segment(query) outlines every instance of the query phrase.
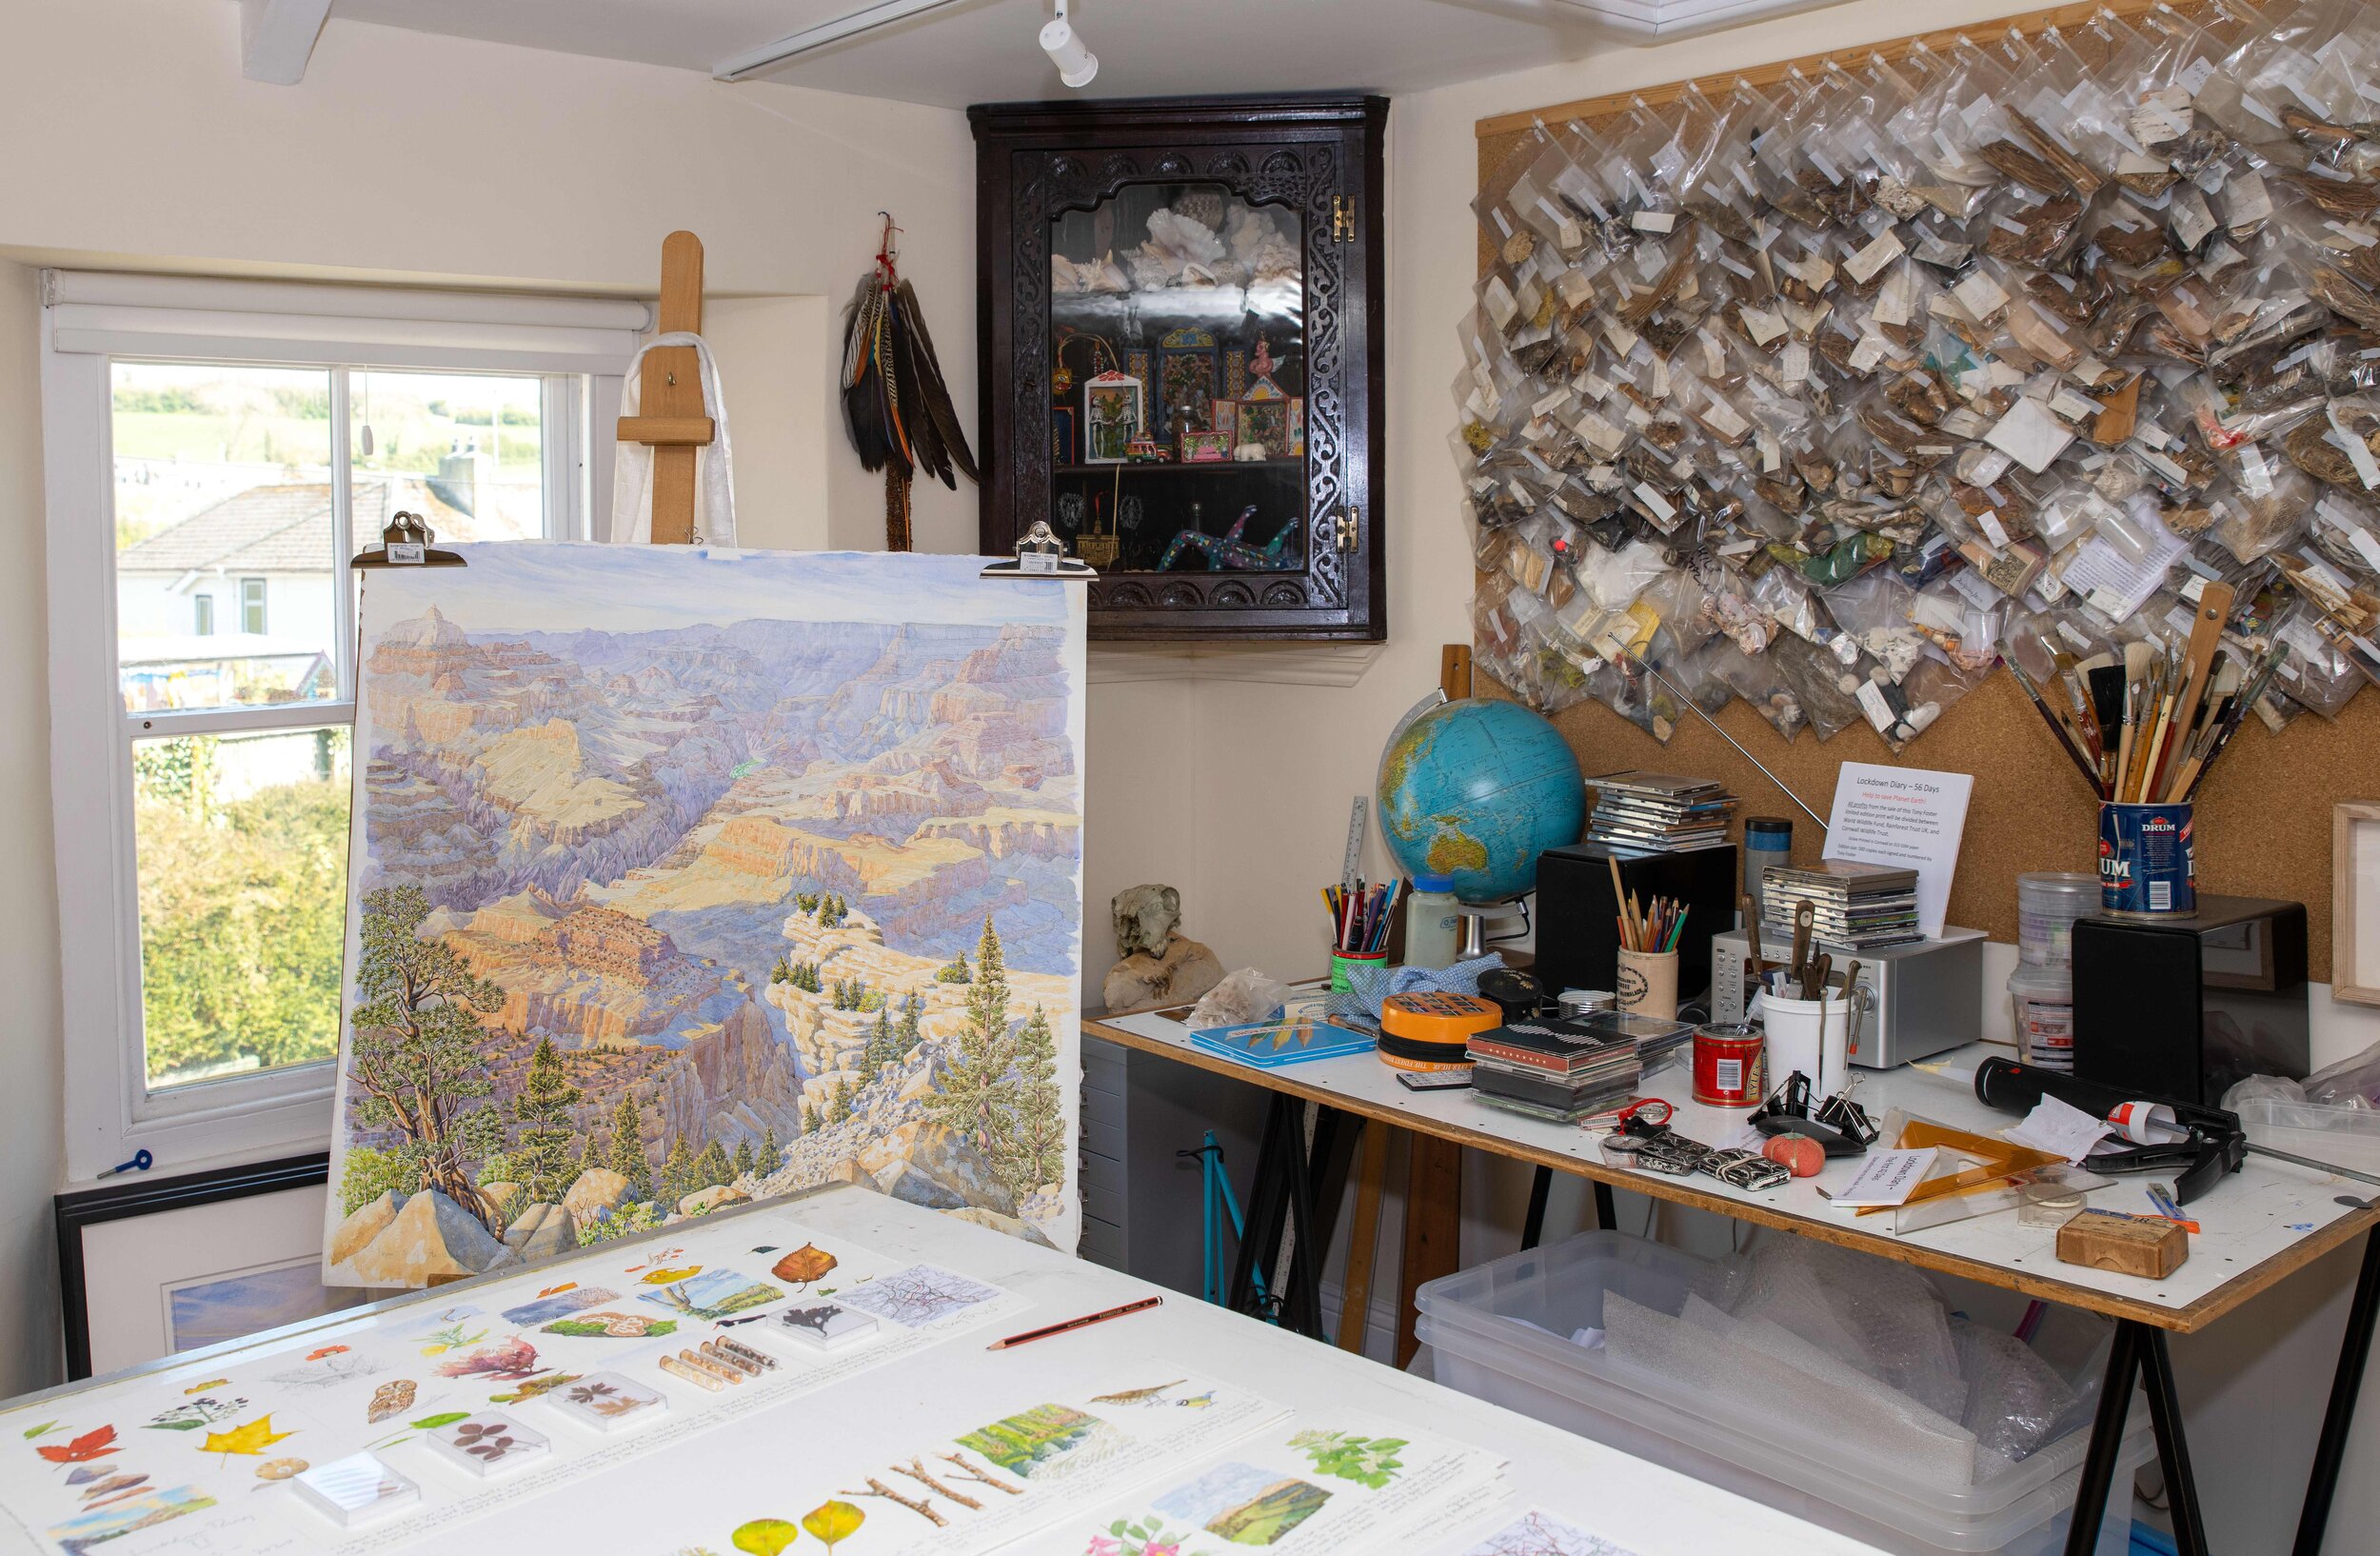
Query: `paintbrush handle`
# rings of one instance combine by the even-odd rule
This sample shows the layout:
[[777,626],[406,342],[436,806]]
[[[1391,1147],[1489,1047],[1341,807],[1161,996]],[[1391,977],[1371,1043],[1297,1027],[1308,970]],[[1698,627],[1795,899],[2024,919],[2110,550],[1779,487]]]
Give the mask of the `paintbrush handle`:
[[[2175,707],[2177,715],[2188,726],[2196,720],[2199,701],[2203,694],[2213,659],[2221,644],[2222,633],[2235,599],[2234,587],[2217,580],[2204,583],[2193,618],[2188,651],[2189,673]],[[2155,792],[2171,796],[2175,785],[2162,785]],[[2159,775],[2159,768],[2153,766],[2151,770],[2152,784]],[[2180,754],[2178,748],[2166,758],[2169,763]]]
[[2042,695],[2030,674],[2012,658],[2006,661],[2012,672],[2063,749],[2093,789],[2104,797],[2104,791],[2092,763],[2083,750],[2078,738],[2074,737]]

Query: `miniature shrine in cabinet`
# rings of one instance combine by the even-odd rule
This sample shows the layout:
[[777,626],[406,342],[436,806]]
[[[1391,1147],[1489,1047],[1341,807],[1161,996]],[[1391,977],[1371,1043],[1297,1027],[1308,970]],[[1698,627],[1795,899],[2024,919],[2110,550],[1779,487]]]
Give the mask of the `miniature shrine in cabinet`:
[[982,105],[968,110],[978,144],[980,379],[987,462],[981,522],[982,550],[1004,556],[1039,518],[1099,573],[1088,601],[1094,639],[1384,639],[1381,450],[1373,421],[1383,411],[1380,216],[1385,98],[1332,95]]

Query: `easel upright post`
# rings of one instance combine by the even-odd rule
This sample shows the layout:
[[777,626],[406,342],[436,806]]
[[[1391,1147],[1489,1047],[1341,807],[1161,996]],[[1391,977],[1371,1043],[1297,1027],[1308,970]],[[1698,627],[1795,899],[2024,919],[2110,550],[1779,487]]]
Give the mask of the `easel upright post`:
[[[689,544],[694,538],[698,449],[714,442],[715,425],[704,399],[699,356],[692,347],[660,347],[647,351],[641,366],[639,415],[619,418],[619,441],[643,443],[653,448],[651,540],[658,544]],[[678,230],[664,239],[658,322],[660,333],[702,333],[704,254],[700,241],[691,231]]]

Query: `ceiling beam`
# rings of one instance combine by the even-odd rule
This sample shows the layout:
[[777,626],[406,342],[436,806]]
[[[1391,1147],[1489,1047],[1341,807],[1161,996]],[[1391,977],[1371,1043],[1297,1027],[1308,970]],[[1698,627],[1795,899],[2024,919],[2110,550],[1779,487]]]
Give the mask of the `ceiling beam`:
[[952,0],[876,0],[849,13],[720,61],[713,68],[714,80],[739,81],[785,60],[842,40],[945,5]]
[[330,8],[331,0],[241,0],[242,70],[248,80],[286,86],[297,85],[303,78],[315,43]]

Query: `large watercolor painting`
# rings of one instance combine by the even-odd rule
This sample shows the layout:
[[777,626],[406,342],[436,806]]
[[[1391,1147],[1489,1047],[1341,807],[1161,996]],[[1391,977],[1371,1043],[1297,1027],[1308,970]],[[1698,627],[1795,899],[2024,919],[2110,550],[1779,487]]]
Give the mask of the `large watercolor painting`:
[[333,1285],[420,1287],[827,1182],[854,1182],[1070,1250],[1076,1244],[1083,624],[1081,593],[1054,583],[986,582],[969,558],[519,543],[461,548],[468,568],[365,574],[346,1001],[324,1279]]

